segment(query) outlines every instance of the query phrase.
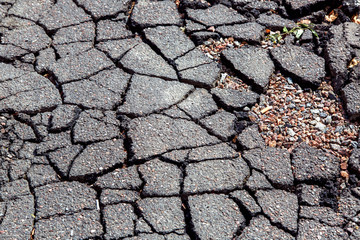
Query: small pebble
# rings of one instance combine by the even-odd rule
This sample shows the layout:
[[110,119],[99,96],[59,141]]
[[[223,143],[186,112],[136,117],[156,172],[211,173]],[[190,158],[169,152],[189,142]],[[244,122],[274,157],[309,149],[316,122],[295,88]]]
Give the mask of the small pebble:
[[[348,179],[349,178],[349,174],[345,171],[340,171],[341,177]],[[345,184],[344,182],[343,184]],[[346,188],[346,185],[345,186]]]
[[335,151],[338,151],[340,148],[341,147],[337,144],[330,144],[331,149]]
[[311,126],[312,125],[315,125],[319,122],[315,120],[311,120],[313,121],[310,121]]
[[342,126],[337,126],[335,130],[335,132],[342,133],[344,129],[344,127]]
[[330,124],[332,121],[332,120],[331,116],[327,116],[324,120],[325,125],[326,124]]
[[290,104],[287,106],[291,109],[296,108],[296,105],[294,104]]
[[316,109],[312,109],[309,111],[313,114],[319,114],[320,112],[320,110]]
[[[340,103],[334,100],[329,99],[329,92],[332,91],[332,87],[329,83],[323,82],[318,90],[306,89],[302,89],[297,83],[291,84],[290,78],[283,77],[279,72],[271,76],[267,92],[262,95],[260,103],[250,110],[258,117],[254,117],[262,130],[261,134],[267,145],[288,148],[291,152],[297,142],[304,142],[316,148],[327,149],[333,154],[343,161],[350,157],[352,149],[357,147],[357,142],[359,127],[358,123],[348,127],[349,122],[343,114],[343,109]],[[266,112],[260,113],[268,104],[274,108]]]
[[287,134],[291,136],[292,137],[296,135],[296,134],[290,127],[287,131]]
[[319,122],[315,125],[315,129],[316,128],[323,132],[326,132],[326,125],[323,124]]
[[320,112],[319,115],[321,118],[325,118],[329,115],[323,112]]

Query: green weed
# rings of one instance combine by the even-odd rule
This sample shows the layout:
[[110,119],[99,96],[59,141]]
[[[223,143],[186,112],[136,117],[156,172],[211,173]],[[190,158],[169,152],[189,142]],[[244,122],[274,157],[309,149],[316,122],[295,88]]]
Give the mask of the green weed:
[[314,28],[314,26],[311,22],[310,24],[298,23],[298,26],[293,28],[289,30],[284,26],[283,30],[282,28],[282,33],[280,33],[280,30],[265,37],[266,41],[272,41],[274,44],[281,43],[281,42],[285,36],[290,35],[294,35],[296,39],[300,39],[305,30],[310,30],[315,37],[318,38],[319,38],[318,34],[316,32],[313,28]]

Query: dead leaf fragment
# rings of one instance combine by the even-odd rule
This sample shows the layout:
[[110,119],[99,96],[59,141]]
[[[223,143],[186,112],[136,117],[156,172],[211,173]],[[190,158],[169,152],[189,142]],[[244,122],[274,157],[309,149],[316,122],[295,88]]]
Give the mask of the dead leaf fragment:
[[344,162],[340,164],[340,168],[343,170],[346,170],[347,168],[347,164],[348,163]]
[[351,18],[351,21],[355,23],[360,24],[360,16],[356,14]]
[[302,24],[307,24],[307,25],[311,24],[311,20],[307,19],[303,19],[297,23]]
[[215,27],[213,26],[210,27],[206,30],[210,31],[215,32]]
[[135,5],[135,2],[132,2],[130,9],[128,13],[130,16],[132,12]]
[[359,64],[360,62],[360,61],[355,58],[353,58],[350,62],[348,66],[348,68],[352,68]]
[[340,172],[341,176],[342,177],[346,179],[350,178],[349,177],[349,175],[346,171],[342,171]]
[[263,114],[272,109],[272,106],[268,106],[266,107],[260,111],[262,114]]
[[274,140],[272,141],[270,141],[269,144],[270,147],[276,147],[276,141]]
[[35,228],[33,228],[31,232],[30,239],[33,240],[34,240],[35,230]]
[[338,16],[338,15],[337,11],[332,10],[329,14],[325,16],[325,20],[331,23],[332,22],[336,20]]

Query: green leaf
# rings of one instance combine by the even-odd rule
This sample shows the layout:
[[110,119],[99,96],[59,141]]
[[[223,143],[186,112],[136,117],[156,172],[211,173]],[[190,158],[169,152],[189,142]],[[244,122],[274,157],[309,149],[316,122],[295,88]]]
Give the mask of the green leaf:
[[275,39],[274,35],[269,35],[270,40],[275,43],[276,41],[276,37]]
[[289,35],[291,33],[293,33],[299,29],[301,29],[299,27],[295,27],[293,28],[289,31]]
[[316,31],[312,29],[310,29],[310,30],[316,38],[320,38],[319,37]]
[[307,24],[302,23],[298,24],[301,28],[309,28],[311,27]]
[[289,32],[287,28],[286,29],[286,25],[285,27],[284,25],[283,32],[288,34]]
[[301,39],[300,38],[302,35],[304,31],[304,29],[299,29],[295,32],[295,36],[297,39]]

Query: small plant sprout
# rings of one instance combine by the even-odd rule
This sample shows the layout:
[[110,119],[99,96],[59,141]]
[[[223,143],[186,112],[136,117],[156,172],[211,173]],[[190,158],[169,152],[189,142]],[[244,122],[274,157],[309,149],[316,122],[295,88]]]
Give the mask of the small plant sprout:
[[288,30],[285,25],[283,29],[282,30],[282,34],[280,31],[272,32],[267,36],[266,35],[266,40],[269,41],[269,40],[276,44],[279,43],[281,43],[284,37],[291,34],[295,36],[296,39],[300,39],[302,35],[307,29],[312,32],[312,33],[316,38],[320,38],[319,37],[315,30],[313,29],[314,25],[312,23],[306,24],[308,23],[297,23],[297,27],[293,27],[293,28],[289,30]]

